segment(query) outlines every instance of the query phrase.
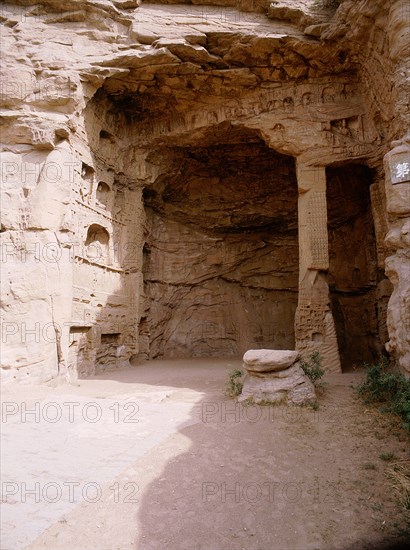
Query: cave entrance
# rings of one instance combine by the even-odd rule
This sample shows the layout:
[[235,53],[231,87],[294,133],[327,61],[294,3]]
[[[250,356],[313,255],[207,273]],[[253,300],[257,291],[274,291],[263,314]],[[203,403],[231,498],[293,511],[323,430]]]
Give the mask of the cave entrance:
[[151,153],[148,161],[161,167],[156,181],[143,192],[149,229],[144,250],[144,282],[145,310],[142,316],[140,346],[141,355],[148,358],[165,357],[236,357],[251,348],[293,349],[295,344],[294,321],[298,292],[298,256],[297,183],[294,159],[268,148],[257,132],[224,123],[180,144],[161,148]]
[[383,349],[380,334],[380,328],[385,322],[385,313],[377,294],[378,283],[386,277],[377,265],[376,243],[371,204],[370,187],[373,180],[372,173],[368,167],[358,164],[347,165],[327,168],[327,193],[329,248],[329,271],[328,278],[332,310],[336,328],[339,350],[343,372],[362,366],[364,362],[371,363],[377,360]]

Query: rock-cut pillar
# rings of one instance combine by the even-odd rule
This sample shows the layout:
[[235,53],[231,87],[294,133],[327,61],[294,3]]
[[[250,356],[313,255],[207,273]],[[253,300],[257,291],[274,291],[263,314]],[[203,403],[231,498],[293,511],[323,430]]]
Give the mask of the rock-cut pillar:
[[332,372],[341,372],[341,365],[334,321],[330,306],[329,288],[327,281],[327,273],[329,266],[329,252],[327,222],[326,177],[325,168],[308,166],[298,163],[297,168],[298,192],[299,264],[299,285],[298,304],[295,319],[295,329],[296,349],[300,351],[303,357],[308,358],[315,351],[319,352],[324,370]]
[[385,243],[391,254],[386,260],[386,273],[393,285],[393,290],[387,307],[387,323],[389,338],[386,348],[405,375],[410,378],[410,147],[407,137],[400,141],[392,142],[393,149],[384,156],[385,178],[386,206],[388,216],[389,230],[386,236]]

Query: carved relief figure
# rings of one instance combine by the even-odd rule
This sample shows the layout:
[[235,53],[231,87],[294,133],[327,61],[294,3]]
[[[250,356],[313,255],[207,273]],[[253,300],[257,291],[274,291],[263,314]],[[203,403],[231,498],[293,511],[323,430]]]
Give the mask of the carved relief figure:
[[86,251],[86,255],[89,260],[98,263],[109,264],[109,233],[105,228],[98,224],[92,224],[88,229],[85,243]]
[[322,93],[322,102],[325,103],[332,103],[336,101],[336,92],[334,88],[332,87],[325,87]]

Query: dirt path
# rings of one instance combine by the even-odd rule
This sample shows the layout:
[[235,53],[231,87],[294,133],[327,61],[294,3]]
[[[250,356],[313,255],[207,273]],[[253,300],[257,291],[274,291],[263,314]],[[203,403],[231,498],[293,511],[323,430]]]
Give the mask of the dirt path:
[[[241,365],[239,361],[217,360],[186,361],[159,361],[80,382],[78,387],[23,386],[3,390],[3,527],[2,550],[34,549],[65,550],[309,550],[354,550],[387,548],[390,541],[396,540],[406,521],[385,473],[392,452],[394,460],[408,456],[408,444],[404,435],[384,418],[356,402],[353,387],[360,381],[360,373],[329,376],[327,390],[319,399],[320,409],[284,407],[243,407],[222,395],[229,371]],[[26,415],[24,406],[35,412]]]

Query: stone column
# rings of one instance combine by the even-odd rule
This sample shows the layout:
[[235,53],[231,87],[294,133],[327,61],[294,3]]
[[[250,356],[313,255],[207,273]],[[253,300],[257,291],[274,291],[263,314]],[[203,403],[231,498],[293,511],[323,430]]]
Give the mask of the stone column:
[[295,329],[296,347],[306,359],[315,351],[320,352],[322,367],[328,372],[341,372],[341,367],[333,315],[330,308],[330,299],[326,273],[329,267],[326,190],[326,176],[324,167],[318,167],[306,166],[298,162],[297,167],[297,175],[299,196],[298,205],[299,249],[299,286],[298,305],[295,318]]
[[393,285],[393,290],[387,307],[387,326],[390,340],[385,346],[404,374],[410,378],[410,243],[410,148],[408,138],[392,143],[393,149],[384,156],[385,179],[385,185],[389,230],[386,236],[385,242],[391,254],[386,260],[386,274]]

